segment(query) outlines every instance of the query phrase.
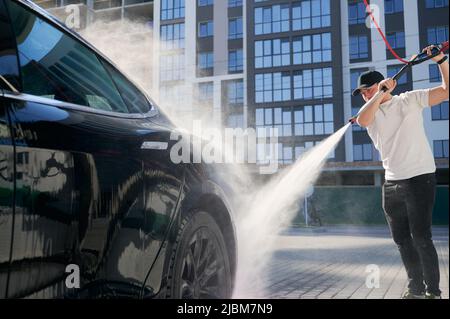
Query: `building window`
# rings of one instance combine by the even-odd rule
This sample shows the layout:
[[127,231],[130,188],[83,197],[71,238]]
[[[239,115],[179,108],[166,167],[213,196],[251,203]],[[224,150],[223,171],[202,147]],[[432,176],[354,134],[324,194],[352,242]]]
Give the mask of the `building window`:
[[203,83],[199,83],[198,86],[198,101],[201,103],[206,103],[211,104],[213,100],[214,85],[213,82],[207,82]]
[[269,163],[269,158],[274,156],[269,155],[271,154],[270,144],[264,143],[258,143],[257,146],[257,164],[260,165],[264,165],[268,163]]
[[[267,136],[285,136],[287,137],[292,136],[292,113],[290,109],[274,108],[257,108],[256,111],[256,119],[255,123],[258,137]],[[273,130],[276,129],[277,131]]]
[[[313,148],[315,144],[315,142],[311,141],[307,141],[302,144],[298,145],[296,145],[294,149],[295,151],[295,159],[296,159],[300,158],[303,154]],[[334,157],[334,151],[332,152],[333,154],[329,157]]]
[[[397,73],[398,73],[403,66],[404,65],[397,65],[395,66],[388,66],[387,69],[387,77],[391,78]],[[402,76],[398,79],[397,80],[397,85],[404,85],[408,83],[407,72],[406,72],[402,74]]]
[[198,5],[199,7],[204,6],[214,5],[213,4],[213,2],[215,1],[211,0],[198,0]]
[[160,81],[167,81],[180,80],[184,79],[184,54],[177,54],[175,55],[164,55],[160,56]]
[[324,68],[322,69],[306,70],[298,71],[294,72],[293,78],[294,88],[294,100],[303,99],[316,99],[332,97],[332,68]]
[[365,72],[369,70],[367,69],[352,69],[350,72],[350,81],[351,93],[357,88],[358,84],[358,80],[360,75]]
[[179,24],[170,24],[161,26],[161,49],[166,50],[181,49],[185,47],[185,33],[184,22]]
[[[358,83],[358,79],[361,74],[367,71],[367,69],[352,69],[350,72],[350,88],[351,88],[350,92],[354,92],[352,91],[356,89]],[[362,131],[366,130],[364,128],[360,126],[355,124],[356,125],[352,125],[352,130],[355,131]],[[360,109],[360,107],[352,107],[352,116],[356,116]],[[358,101],[363,101],[361,97],[360,98],[359,96]],[[352,98],[351,97],[352,101],[354,100],[353,96]]]
[[273,118],[272,113],[272,109],[268,108],[266,109],[260,108],[255,110],[255,127],[257,132],[257,136],[268,136],[270,135],[264,133],[266,133],[266,127],[272,127],[273,122],[272,119]]
[[159,86],[159,103],[163,108],[164,106],[171,107],[175,107],[183,105],[186,98],[185,90],[184,85],[176,84],[172,86],[172,82],[167,82]]
[[364,35],[362,36],[350,36],[350,58],[351,60],[360,59],[365,59],[369,57],[369,52],[368,37]]
[[234,81],[229,81],[227,84],[227,101],[229,105],[234,104],[243,104],[244,99],[243,80],[232,80]]
[[291,164],[293,161],[293,150],[292,146],[284,146],[283,149],[283,156],[282,163],[285,164]]
[[229,35],[228,39],[238,39],[243,38],[243,34],[242,17],[237,17],[239,18],[233,18],[229,20],[229,25],[228,23],[229,29],[228,28]]
[[386,35],[388,41],[392,48],[395,49],[405,48],[405,34],[402,30],[401,32],[391,32]]
[[402,12],[404,11],[403,4],[403,0],[385,0],[385,14],[392,14]]
[[290,65],[290,43],[288,38],[283,39],[278,39],[259,41],[255,41],[255,68],[262,68],[283,66]]
[[242,113],[238,113],[240,114],[229,114],[227,117],[227,121],[226,123],[228,128],[244,128],[244,117]]
[[297,136],[314,135],[313,107],[311,106],[304,106],[302,110],[295,110],[294,113],[294,134]]
[[439,8],[448,7],[449,5],[449,1],[447,0],[426,0],[426,8]]
[[281,164],[291,164],[293,161],[293,150],[292,146],[287,146],[281,143],[279,143],[277,144],[278,150],[278,163]]
[[437,26],[435,27],[431,27],[427,29],[427,33],[428,43],[433,44],[441,43],[448,40],[448,26]]
[[202,53],[198,53],[198,65],[199,69],[206,69],[213,68],[214,66],[214,56],[213,52],[200,52]]
[[259,165],[263,164],[267,165],[270,159],[271,164],[275,160],[282,164],[291,164],[293,160],[292,158],[293,150],[292,146],[286,146],[281,143],[271,144],[267,143],[263,144],[257,143],[257,164]]
[[440,104],[432,107],[431,110],[432,116],[432,120],[449,120],[449,102],[447,101],[445,101]]
[[313,0],[311,1],[305,1],[297,2],[293,3],[292,12],[292,30],[305,30],[313,28],[329,27],[331,24],[331,17],[330,0]]
[[231,72],[239,72],[243,70],[243,51],[244,50],[241,49],[237,50],[233,50],[229,51],[228,62],[228,71]]
[[206,37],[213,36],[213,21],[207,21],[203,22],[200,22],[199,25],[198,33],[198,37],[203,38],[201,37]]
[[268,137],[269,136],[280,136],[282,133],[282,109],[280,108],[272,109],[274,108],[268,108],[262,109],[256,109],[256,128],[258,137],[264,136]]
[[[355,125],[352,125],[352,131],[356,132],[357,131],[365,131],[365,129],[357,124],[356,122]],[[352,107],[351,112],[352,110],[352,116],[356,116],[358,113],[360,109],[360,107]]]
[[434,140],[433,143],[433,147],[434,157],[437,158],[449,158],[449,140]]
[[314,105],[314,121],[315,125],[314,129],[315,135],[333,134],[334,132],[333,108],[332,104],[327,104],[323,105]]
[[327,62],[331,61],[331,33],[322,33],[324,34],[306,35],[308,36],[297,37],[293,39],[293,64],[305,64],[314,63]]
[[292,136],[292,114],[291,110],[287,109],[289,110],[283,110],[282,115],[282,136]]
[[287,101],[291,99],[291,75],[287,72],[270,73],[260,74],[255,75],[255,103],[261,103],[274,102]]
[[359,1],[357,2],[349,3],[348,6],[348,11],[349,25],[364,24],[366,20],[366,7],[364,3],[365,2]]
[[261,7],[255,8],[255,34],[257,35],[274,33],[290,31],[290,10],[289,5],[275,5],[267,7]]
[[161,20],[166,20],[184,18],[185,14],[185,0],[162,0],[161,3]]
[[[311,149],[316,145],[317,145],[322,141],[315,141],[317,142],[311,141],[307,141],[302,144],[298,145],[295,146],[295,159],[297,159],[301,157],[304,153],[309,151]],[[329,154],[327,158],[330,159],[335,158],[335,150],[333,149]]]
[[307,105],[302,108],[294,110],[294,136],[322,135],[326,135],[333,134],[334,132],[333,104],[320,104],[315,106]]
[[235,7],[242,6],[242,0],[228,0],[228,7]]
[[353,160],[356,161],[372,161],[373,159],[373,149],[372,144],[357,144],[353,145]]
[[429,67],[429,81],[432,82],[441,82],[442,80],[441,73],[437,64],[430,64]]

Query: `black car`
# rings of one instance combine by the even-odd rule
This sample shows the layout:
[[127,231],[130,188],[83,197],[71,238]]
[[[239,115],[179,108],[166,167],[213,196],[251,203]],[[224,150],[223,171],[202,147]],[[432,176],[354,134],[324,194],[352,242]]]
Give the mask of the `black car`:
[[0,0],[0,298],[227,298],[231,296],[236,264],[236,245],[232,211],[223,187],[214,177],[211,167],[204,164],[174,164],[170,158],[170,147],[178,141],[170,140],[170,134],[176,129],[166,117],[158,111],[156,105],[108,60],[87,42],[30,1],[22,0]]

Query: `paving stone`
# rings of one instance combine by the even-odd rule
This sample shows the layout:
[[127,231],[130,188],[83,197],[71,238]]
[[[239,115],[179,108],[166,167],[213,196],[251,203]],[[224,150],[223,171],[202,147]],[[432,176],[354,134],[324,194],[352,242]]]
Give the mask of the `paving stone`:
[[[306,232],[301,229],[290,229],[276,238],[276,249],[272,259],[267,268],[267,275],[264,282],[266,289],[264,296],[268,298],[285,298],[356,299],[396,299],[400,297],[407,285],[407,277],[397,247],[393,242],[387,227],[353,227],[328,227],[319,232]],[[449,237],[448,228],[440,227],[433,230],[433,237],[440,263],[442,297],[449,299]],[[370,288],[366,286],[366,277],[371,274],[367,272],[369,265],[375,265],[379,267],[380,281],[380,288]]]

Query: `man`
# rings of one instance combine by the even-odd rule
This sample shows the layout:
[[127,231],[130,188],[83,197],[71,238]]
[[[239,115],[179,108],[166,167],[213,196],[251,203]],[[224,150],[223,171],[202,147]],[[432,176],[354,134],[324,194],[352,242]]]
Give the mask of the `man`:
[[[368,133],[380,154],[385,172],[385,182],[383,186],[383,208],[394,241],[397,245],[408,276],[408,288],[402,297],[406,299],[423,298],[440,298],[441,293],[439,286],[440,273],[437,253],[432,241],[431,227],[435,193],[435,164],[433,155],[424,130],[422,112],[424,108],[437,105],[449,98],[449,67],[447,57],[442,53],[432,59],[439,64],[442,77],[442,85],[429,89],[406,92],[397,96],[390,95],[396,86],[396,81],[384,78],[379,72],[371,71],[362,74],[359,79],[359,87],[354,91],[353,95],[361,94],[366,103],[379,91],[384,87],[388,90],[359,114],[356,122],[361,126],[367,128]],[[422,50],[431,56],[432,45]]]

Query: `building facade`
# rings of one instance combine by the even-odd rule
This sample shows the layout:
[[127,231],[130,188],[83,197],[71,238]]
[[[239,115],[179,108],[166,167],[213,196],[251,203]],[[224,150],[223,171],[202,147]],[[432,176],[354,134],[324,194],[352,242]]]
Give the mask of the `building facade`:
[[126,19],[143,22],[153,21],[153,0],[34,0],[35,3],[47,10],[65,22],[70,13],[71,13],[67,6],[75,6],[79,7],[81,15],[81,23],[74,29],[82,29],[91,23],[100,20],[113,20]]
[[[376,28],[370,25],[363,0],[156,0],[154,10],[155,41],[161,46],[153,61],[160,65],[159,72],[154,72],[154,92],[160,92],[159,102],[179,106],[181,110],[203,118],[208,115],[217,123],[227,127],[252,127],[259,131],[277,128],[279,133],[279,159],[281,164],[290,164],[304,152],[340,128],[363,104],[362,98],[350,96],[359,75],[366,70],[375,69],[388,76],[394,75],[401,65],[386,48]],[[418,52],[429,43],[437,43],[448,39],[448,0],[371,0],[372,10],[392,46],[400,56],[407,58]],[[380,185],[383,179],[383,171],[378,154],[364,129],[353,126],[331,156],[323,177],[323,183]],[[448,101],[424,112],[425,127],[442,176],[440,180],[448,183]],[[402,77],[395,92],[431,87],[440,81],[438,68],[432,63],[425,63],[414,68]]]
[[[125,19],[148,23],[153,26],[153,52],[148,52],[152,63],[152,95],[161,105],[176,110],[178,116],[203,119],[225,127],[251,127],[262,133],[277,128],[279,136],[279,164],[289,165],[303,153],[347,123],[347,119],[356,113],[363,104],[362,98],[350,96],[359,75],[370,69],[375,69],[388,76],[394,75],[401,65],[387,49],[378,32],[371,24],[363,0],[90,0],[35,0],[38,4],[58,15],[66,12],[65,7],[72,4],[80,6],[82,14],[81,28],[99,19]],[[448,40],[448,0],[370,0],[371,9],[395,51],[403,58],[408,58],[429,44]],[[382,185],[383,171],[378,154],[365,130],[354,124],[331,155],[319,182],[325,185]],[[448,153],[449,107],[447,101],[424,112],[424,122],[428,138],[436,159],[439,183],[448,184]],[[441,81],[437,64],[429,62],[414,67],[400,79],[395,93],[413,89],[429,88]]]

